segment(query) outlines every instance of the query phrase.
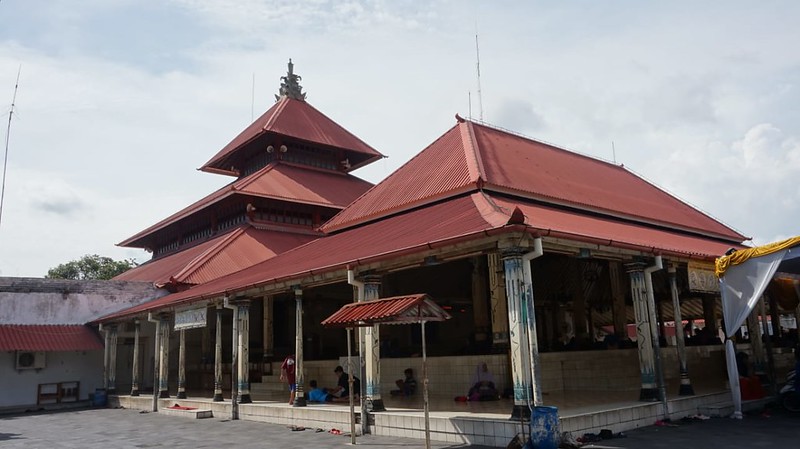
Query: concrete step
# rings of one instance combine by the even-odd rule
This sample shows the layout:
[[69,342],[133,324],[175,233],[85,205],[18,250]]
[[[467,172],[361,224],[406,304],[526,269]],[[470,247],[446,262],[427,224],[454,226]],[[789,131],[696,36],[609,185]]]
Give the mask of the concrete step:
[[166,415],[185,417],[193,419],[197,419],[212,418],[213,414],[212,410],[208,409],[190,408],[189,409],[183,408],[175,408],[167,407],[159,409],[159,413],[162,413]]

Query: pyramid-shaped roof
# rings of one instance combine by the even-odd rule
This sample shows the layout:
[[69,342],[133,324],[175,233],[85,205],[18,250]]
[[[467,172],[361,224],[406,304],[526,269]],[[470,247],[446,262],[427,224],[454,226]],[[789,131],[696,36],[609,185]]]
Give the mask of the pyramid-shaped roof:
[[278,101],[200,168],[204,171],[234,175],[237,173],[231,170],[231,162],[236,153],[261,136],[270,133],[281,136],[285,136],[310,143],[344,151],[350,165],[348,171],[351,171],[383,157],[383,155],[303,100],[282,96]]
[[639,177],[623,167],[576,153],[492,127],[460,119],[459,123],[383,181],[371,189],[323,226],[325,232],[337,232],[429,203],[477,190],[498,192],[552,205],[562,206],[646,224],[738,242],[745,240],[744,236]]
[[372,184],[350,174],[295,166],[289,163],[273,162],[252,174],[238,180],[234,181],[118,244],[120,246],[131,246],[136,247],[145,246],[144,241],[152,234],[215,204],[232,195],[239,194],[338,209],[342,209],[370,188]]

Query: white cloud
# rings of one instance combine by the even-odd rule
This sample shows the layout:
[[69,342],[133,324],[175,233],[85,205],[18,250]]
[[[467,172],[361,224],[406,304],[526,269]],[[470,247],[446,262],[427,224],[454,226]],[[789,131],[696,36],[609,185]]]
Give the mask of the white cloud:
[[8,108],[18,67],[23,66],[15,119],[12,126],[6,205],[0,226],[0,275],[41,275],[50,267],[90,252],[128,258],[132,251],[112,246],[229,181],[226,177],[195,172],[251,121],[271,105],[290,56],[313,105],[389,157],[355,173],[376,183],[454,125],[453,114],[467,115],[470,91],[476,118],[475,31],[480,33],[482,89],[485,117],[491,123],[610,161],[614,141],[618,161],[761,242],[796,233],[798,218],[798,163],[800,54],[790,44],[800,40],[800,30],[793,21],[800,6],[787,2],[753,5],[744,2],[698,5],[694,2],[643,5],[638,2],[596,3],[355,1],[186,0],[159,2],[121,1],[52,1],[43,9],[36,2],[0,1],[0,104]]

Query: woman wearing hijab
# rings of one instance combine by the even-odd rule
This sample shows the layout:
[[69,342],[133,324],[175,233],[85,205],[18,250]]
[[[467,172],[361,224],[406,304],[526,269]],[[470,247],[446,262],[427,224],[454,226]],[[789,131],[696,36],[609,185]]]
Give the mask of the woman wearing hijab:
[[476,401],[497,400],[499,396],[495,385],[493,376],[489,370],[487,365],[484,361],[476,367],[476,371],[473,380],[471,389],[469,390],[468,397],[470,401]]

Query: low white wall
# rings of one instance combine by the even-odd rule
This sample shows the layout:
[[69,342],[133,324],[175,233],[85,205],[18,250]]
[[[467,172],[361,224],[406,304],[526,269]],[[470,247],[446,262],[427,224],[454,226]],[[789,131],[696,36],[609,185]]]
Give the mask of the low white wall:
[[16,370],[16,353],[12,351],[0,352],[0,379],[2,379],[2,394],[0,394],[0,407],[25,406],[37,404],[38,384],[76,381],[80,382],[79,400],[88,400],[90,393],[94,393],[95,389],[103,387],[103,351],[46,352],[46,367],[41,369],[32,369]]

